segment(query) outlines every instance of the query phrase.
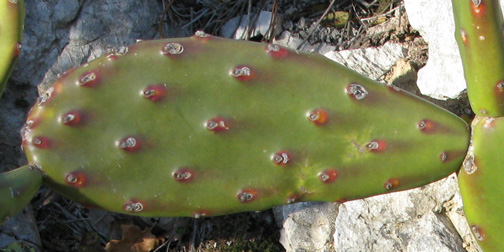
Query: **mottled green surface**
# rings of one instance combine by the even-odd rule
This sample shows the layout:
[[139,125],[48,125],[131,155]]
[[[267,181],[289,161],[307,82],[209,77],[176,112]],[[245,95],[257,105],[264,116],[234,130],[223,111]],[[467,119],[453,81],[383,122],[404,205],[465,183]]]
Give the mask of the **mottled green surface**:
[[21,47],[21,40],[22,36],[25,12],[24,7],[24,1],[22,0],[13,1],[7,0],[0,0],[0,98],[4,90],[8,79],[13,69],[15,61],[20,53]]
[[24,208],[34,196],[38,190],[42,182],[42,174],[33,166],[27,165],[9,172],[0,173],[0,225],[11,217]]
[[[150,216],[183,216],[216,215],[269,208],[276,205],[308,200],[342,201],[416,187],[444,177],[458,169],[466,152],[469,132],[465,123],[454,115],[432,104],[395,89],[370,80],[319,55],[297,52],[281,48],[276,52],[270,52],[265,44],[196,36],[191,38],[145,41],[131,46],[127,53],[112,54],[70,71],[60,78],[29,114],[23,144],[29,161],[39,164],[47,175],[44,181],[61,194],[85,204],[113,211]],[[346,93],[348,84],[360,84],[368,92],[361,100]],[[141,95],[146,88],[159,91],[161,85],[167,92],[161,100],[149,99]],[[289,162],[276,165],[270,157],[280,151],[288,152]],[[234,68],[247,66],[252,74],[236,77],[231,74]],[[204,123],[213,118],[225,121],[212,132]],[[120,140],[134,137],[138,145],[120,148]],[[307,113],[318,109],[320,119],[308,120]],[[166,43],[176,43],[167,48],[178,54],[163,54]],[[81,119],[67,121],[70,110]],[[179,180],[173,178],[178,170]]]
[[[461,0],[452,0],[454,12],[456,27],[455,35],[460,51],[464,68],[465,79],[467,83],[468,95],[473,110],[477,115],[495,117],[504,115],[504,38],[502,35],[503,18],[498,0],[485,0],[481,1]],[[477,6],[475,2],[481,2]]]

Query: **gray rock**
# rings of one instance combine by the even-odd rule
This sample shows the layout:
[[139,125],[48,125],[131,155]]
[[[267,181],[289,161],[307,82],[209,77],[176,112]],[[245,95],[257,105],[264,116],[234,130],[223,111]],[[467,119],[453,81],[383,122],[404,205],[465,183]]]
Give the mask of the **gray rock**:
[[281,234],[281,241],[287,251],[343,251],[347,252],[370,251],[405,251],[478,252],[478,247],[473,240],[461,210],[462,204],[458,192],[456,177],[451,176],[442,180],[417,189],[372,197],[366,199],[350,201],[342,204],[311,202],[278,207],[274,209],[277,223],[283,227]]
[[[252,23],[256,17],[255,15],[251,15],[251,19],[248,15],[244,15],[240,17],[236,17],[226,22],[226,24],[222,28],[220,36],[228,38],[242,39],[246,37],[250,29],[252,29],[251,33],[251,37],[260,35],[264,36],[268,35],[270,29],[271,23],[272,13],[268,11],[261,11],[255,23],[254,27],[250,27],[249,22]],[[280,16],[277,16],[277,21],[274,28],[276,33],[273,33],[273,38],[277,35],[281,28],[280,25],[281,23]]]

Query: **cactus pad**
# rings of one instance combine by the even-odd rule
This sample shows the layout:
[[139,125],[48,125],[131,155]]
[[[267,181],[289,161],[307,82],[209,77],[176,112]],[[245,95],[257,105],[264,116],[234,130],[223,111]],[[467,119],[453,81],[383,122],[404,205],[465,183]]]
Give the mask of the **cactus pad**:
[[204,216],[263,209],[299,201],[342,201],[416,187],[445,177],[459,168],[467,149],[469,136],[467,126],[461,119],[438,107],[396,88],[372,81],[319,55],[298,52],[278,46],[224,39],[198,33],[194,37],[141,42],[66,72],[42,95],[28,116],[23,132],[23,147],[30,162],[37,164],[45,174],[45,182],[56,191],[85,205],[118,212],[148,216]]
[[504,38],[502,31],[503,18],[500,6],[498,0],[452,0],[453,4],[456,28],[455,36],[457,41],[463,62],[465,79],[467,83],[468,95],[474,113],[481,116],[486,116],[495,117],[504,115]]
[[25,12],[24,9],[24,0],[0,0],[0,96],[1,96],[11,72],[12,72],[15,61],[19,55],[21,48],[21,40],[22,36]]
[[504,171],[504,157],[501,153],[500,147],[504,141],[504,118],[493,118],[477,117],[472,124],[473,138],[471,147],[469,153],[464,162],[464,168],[459,174],[459,182],[464,204],[464,211],[473,232],[481,247],[486,251],[501,251],[504,247],[504,241],[502,238],[502,223],[504,223],[504,216],[498,211],[502,205],[501,201],[504,196],[502,189],[502,183]]
[[11,217],[24,208],[27,203],[31,200],[40,187],[42,180],[42,175],[34,165],[27,165],[6,173],[0,173],[0,225]]

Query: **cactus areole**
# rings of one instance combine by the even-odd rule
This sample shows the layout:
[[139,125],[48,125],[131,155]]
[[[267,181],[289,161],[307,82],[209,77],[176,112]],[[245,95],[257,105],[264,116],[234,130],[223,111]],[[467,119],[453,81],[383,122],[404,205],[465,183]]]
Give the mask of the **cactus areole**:
[[44,182],[58,192],[85,205],[117,212],[147,216],[206,216],[269,208],[273,206],[301,201],[342,201],[416,187],[446,176],[459,168],[468,147],[468,126],[457,117],[432,104],[414,97],[396,88],[372,81],[319,55],[298,52],[275,45],[229,40],[198,33],[194,37],[141,42],[66,72],[41,96],[29,114],[22,132],[24,150],[30,162],[44,172]]

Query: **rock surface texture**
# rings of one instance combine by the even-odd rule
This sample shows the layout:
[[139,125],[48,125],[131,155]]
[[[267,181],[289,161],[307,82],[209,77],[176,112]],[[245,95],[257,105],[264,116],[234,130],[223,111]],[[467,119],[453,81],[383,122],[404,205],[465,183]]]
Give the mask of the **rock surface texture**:
[[[80,65],[103,54],[109,50],[118,50],[123,46],[132,44],[138,39],[153,39],[159,37],[157,26],[163,9],[160,1],[112,0],[26,0],[27,10],[23,50],[8,87],[0,103],[0,157],[0,171],[9,170],[26,162],[19,149],[21,141],[19,130],[23,125],[27,111],[37,97],[36,87],[43,90],[67,69]],[[301,203],[275,208],[276,220],[282,231],[281,242],[287,251],[356,251],[442,251],[451,252],[478,251],[471,241],[461,209],[461,202],[454,176],[418,189],[343,203]],[[441,78],[447,83],[457,84],[456,89],[451,86],[444,85],[444,90],[457,90],[449,93],[437,90],[425,92],[435,97],[454,97],[464,88],[460,86],[462,76],[461,69],[452,71],[451,67],[434,66],[430,69],[442,70],[443,77],[437,77],[435,84],[439,85]],[[332,54],[328,57],[347,61],[346,66],[375,65],[374,57],[382,58],[380,49],[360,50]],[[363,71],[375,78],[387,71],[404,53],[405,48],[393,44],[387,46],[391,56],[371,72]],[[19,226],[15,217],[9,225],[0,226],[0,234],[13,234]],[[164,26],[165,37],[186,36],[191,33]],[[411,9],[411,16],[425,14],[413,14],[417,9],[432,13],[432,7],[419,6]],[[37,230],[23,238],[39,244]],[[423,34],[434,45],[438,39],[443,43],[439,36]],[[4,246],[7,237],[0,235],[0,245]],[[295,49],[297,43],[284,42]],[[443,25],[446,21],[431,21]],[[449,59],[445,64],[454,65]],[[368,54],[375,50],[379,54]],[[431,50],[431,58],[436,54]],[[417,1],[424,3],[428,0]],[[419,80],[424,83],[429,81]]]

